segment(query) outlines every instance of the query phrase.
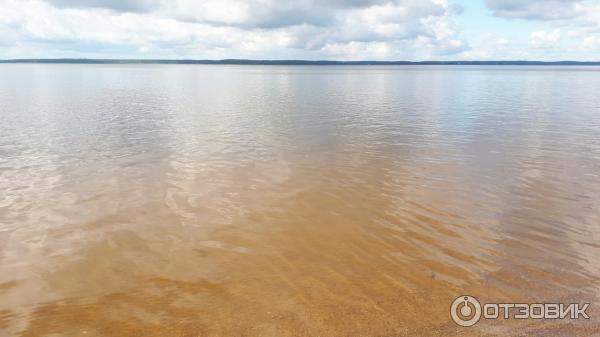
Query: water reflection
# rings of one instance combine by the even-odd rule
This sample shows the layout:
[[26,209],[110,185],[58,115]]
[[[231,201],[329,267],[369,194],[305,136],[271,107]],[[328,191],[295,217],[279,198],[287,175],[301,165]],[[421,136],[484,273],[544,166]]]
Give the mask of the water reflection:
[[[512,334],[516,331],[564,333],[565,324],[486,322],[468,331],[458,329],[449,319],[448,309],[453,297],[466,292],[487,300],[593,302],[597,297],[600,268],[598,257],[600,181],[599,98],[594,94],[600,87],[596,68],[498,67],[283,67],[104,65],[100,66],[6,65],[0,67],[0,294],[0,331],[9,335],[120,336],[239,335],[276,336],[311,335],[340,336],[353,335]],[[595,322],[566,322],[569,333],[586,335],[600,329]]]

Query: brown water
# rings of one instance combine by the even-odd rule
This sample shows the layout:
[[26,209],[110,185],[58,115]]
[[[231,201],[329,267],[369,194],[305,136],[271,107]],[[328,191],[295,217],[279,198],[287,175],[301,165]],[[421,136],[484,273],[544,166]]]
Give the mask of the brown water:
[[[70,65],[0,65],[0,336],[434,336],[467,335],[590,336],[600,334],[600,97],[600,68],[588,67],[435,67]],[[590,302],[589,320],[522,321],[485,319],[470,329],[456,326],[448,315],[453,298],[469,293],[484,302]]]

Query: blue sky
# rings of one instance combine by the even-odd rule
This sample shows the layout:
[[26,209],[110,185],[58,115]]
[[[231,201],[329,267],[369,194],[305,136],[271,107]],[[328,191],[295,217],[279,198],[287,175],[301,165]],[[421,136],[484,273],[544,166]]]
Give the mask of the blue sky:
[[600,0],[295,0],[19,0],[0,0],[0,58],[80,57],[99,58],[180,58],[214,59],[227,58],[285,59],[394,60],[600,60]]
[[[461,31],[461,36],[469,43],[471,50],[467,53],[476,59],[525,59],[548,60],[600,60],[597,35],[599,29],[598,20],[594,25],[593,20],[600,18],[600,9],[598,1],[550,1],[546,0],[538,1],[525,1],[515,0],[501,1],[455,0],[451,2],[461,6],[465,9],[462,14],[455,17],[455,21]],[[509,9],[514,9],[513,14],[509,11],[498,11],[504,2]],[[564,14],[564,17],[555,16],[555,13]],[[545,17],[544,12],[553,14]],[[579,12],[571,15],[570,11]],[[521,6],[514,7],[514,3]]]

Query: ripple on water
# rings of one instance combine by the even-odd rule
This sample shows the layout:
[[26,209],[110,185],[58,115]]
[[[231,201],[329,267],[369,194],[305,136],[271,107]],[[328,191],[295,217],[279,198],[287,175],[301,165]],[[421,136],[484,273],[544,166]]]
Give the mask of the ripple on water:
[[[600,289],[599,231],[600,169],[599,79],[595,68],[501,67],[258,67],[117,65],[0,65],[0,335],[120,336],[243,335],[263,336],[461,335],[446,314],[451,300],[466,292],[484,300],[509,302],[562,301],[595,302]],[[597,321],[560,324],[519,323],[500,327],[485,324],[469,331],[476,335],[555,334],[592,335],[600,331]]]

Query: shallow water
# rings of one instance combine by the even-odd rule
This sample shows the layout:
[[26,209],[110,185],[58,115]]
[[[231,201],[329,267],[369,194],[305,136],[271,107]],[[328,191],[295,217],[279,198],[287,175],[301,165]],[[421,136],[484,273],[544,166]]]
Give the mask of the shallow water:
[[[45,65],[4,65],[0,65],[0,336],[318,336],[585,335],[600,333],[600,238],[600,67],[355,66]],[[590,320],[540,321],[485,320],[470,328],[457,327],[449,318],[451,300],[462,294],[472,294],[484,302],[591,302]]]

